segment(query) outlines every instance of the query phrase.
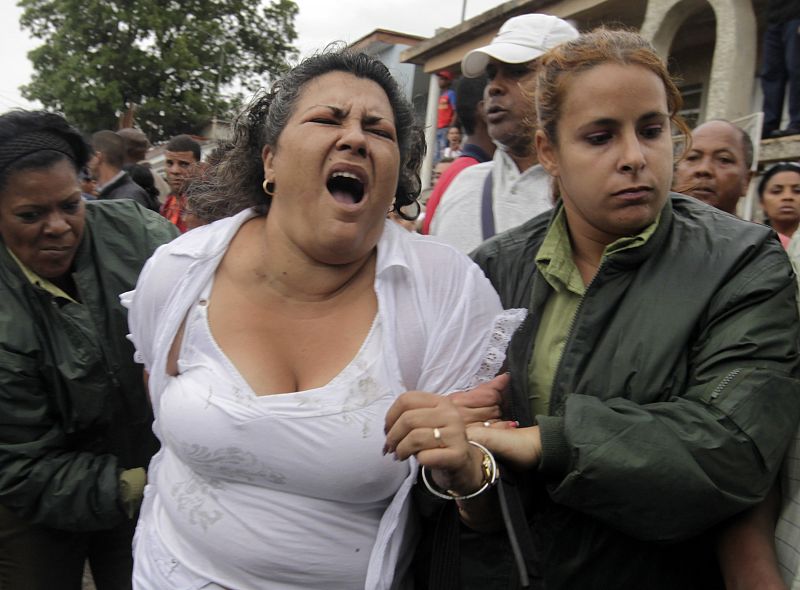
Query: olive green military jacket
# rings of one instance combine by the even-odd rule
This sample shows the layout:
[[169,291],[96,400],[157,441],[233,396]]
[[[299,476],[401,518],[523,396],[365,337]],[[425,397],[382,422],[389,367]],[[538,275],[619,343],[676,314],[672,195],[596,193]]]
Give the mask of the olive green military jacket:
[[85,232],[75,259],[73,276],[81,304],[54,296],[27,280],[6,249],[0,245],[0,504],[32,523],[65,530],[92,530],[108,528],[127,518],[119,499],[119,475],[125,468],[146,467],[158,444],[151,430],[152,415],[143,382],[141,366],[133,362],[134,347],[127,339],[127,315],[117,296],[133,288],[143,264],[158,246],[169,241],[179,233],[169,221],[129,200],[87,202]]
[[715,554],[715,530],[727,518],[759,502],[769,490],[800,415],[798,339],[800,334],[793,269],[771,229],[735,218],[681,195],[671,194],[654,235],[643,246],[606,257],[579,305],[554,379],[549,416],[531,416],[528,395],[528,370],[539,317],[552,288],[538,273],[534,259],[553,217],[549,212],[492,239],[472,253],[499,293],[505,308],[527,307],[530,314],[510,344],[507,361],[513,378],[508,417],[540,426],[543,450],[540,468],[520,475],[520,494],[526,509],[528,531],[520,531],[534,588],[688,589],[722,587]]

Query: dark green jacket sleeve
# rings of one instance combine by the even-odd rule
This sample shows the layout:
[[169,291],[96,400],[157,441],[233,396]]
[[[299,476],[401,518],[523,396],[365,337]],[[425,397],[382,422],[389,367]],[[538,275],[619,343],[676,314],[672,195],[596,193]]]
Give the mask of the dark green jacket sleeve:
[[177,229],[164,218],[127,200],[87,204],[87,247],[82,247],[75,262],[81,281],[95,288],[72,313],[50,296],[29,285],[2,248],[0,256],[0,503],[29,522],[64,530],[95,530],[108,528],[135,515],[149,454],[127,458],[119,440],[131,441],[135,448],[150,448],[150,442],[139,438],[141,432],[151,437],[146,395],[141,384],[142,369],[133,362],[132,346],[127,346],[125,311],[118,302],[119,293],[133,288],[141,267],[156,248],[176,236]]
[[[667,401],[639,405],[622,395],[603,400],[588,395],[567,395],[563,416],[538,416],[543,442],[543,460],[539,470],[551,480],[551,497],[559,503],[588,514],[638,539],[669,541],[689,537],[758,502],[767,494],[800,415],[800,390],[798,384],[798,313],[795,301],[795,282],[784,253],[770,243],[747,267],[738,271],[711,299],[703,322],[691,343],[689,373],[684,392]],[[669,334],[652,334],[652,338],[669,338]]]
[[120,470],[113,455],[65,450],[72,446],[67,435],[52,414],[48,393],[39,377],[36,359],[0,349],[0,430],[3,434],[0,443],[0,502],[18,515],[31,522],[65,530],[88,530],[109,528],[126,517],[118,500],[118,485]]

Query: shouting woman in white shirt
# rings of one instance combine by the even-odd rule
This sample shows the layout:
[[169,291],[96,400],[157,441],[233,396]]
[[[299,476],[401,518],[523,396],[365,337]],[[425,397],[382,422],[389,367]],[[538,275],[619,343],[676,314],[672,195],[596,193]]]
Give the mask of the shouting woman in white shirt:
[[[127,295],[132,338],[147,370],[161,450],[153,462],[136,539],[134,585],[139,589],[206,588],[401,588],[414,546],[409,492],[417,477],[417,462],[429,468],[427,485],[458,497],[489,488],[489,452],[467,441],[464,422],[497,418],[500,410],[492,405],[505,377],[487,383],[500,369],[506,344],[523,311],[503,312],[498,297],[479,269],[453,248],[408,233],[386,219],[386,211],[412,205],[418,193],[422,135],[398,86],[384,66],[366,55],[345,52],[318,54],[296,67],[268,93],[257,98],[238,121],[233,138],[189,203],[194,213],[214,223],[189,233],[157,252],[143,272],[135,292]],[[439,395],[477,387],[474,393],[455,398]],[[471,505],[479,512],[484,494]]]

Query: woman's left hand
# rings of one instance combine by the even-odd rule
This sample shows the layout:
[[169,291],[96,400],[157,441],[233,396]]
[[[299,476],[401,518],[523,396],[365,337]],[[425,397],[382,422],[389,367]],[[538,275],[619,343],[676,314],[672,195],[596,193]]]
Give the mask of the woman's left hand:
[[483,482],[483,474],[481,468],[482,454],[477,448],[467,443],[466,428],[459,409],[449,397],[418,391],[412,391],[401,394],[388,411],[385,422],[386,442],[384,453],[394,453],[397,460],[405,460],[414,454],[420,464],[430,469],[436,485],[445,490],[451,490],[458,495],[466,495],[480,488]]
[[498,458],[517,469],[524,470],[538,467],[542,456],[541,432],[538,426],[518,428],[516,423],[511,422],[498,422],[490,424],[490,427],[471,425],[468,430],[469,439],[484,445]]

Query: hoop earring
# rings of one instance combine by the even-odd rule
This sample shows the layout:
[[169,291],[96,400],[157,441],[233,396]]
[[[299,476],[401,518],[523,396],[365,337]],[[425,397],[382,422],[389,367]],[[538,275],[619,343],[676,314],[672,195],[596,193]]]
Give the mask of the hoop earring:
[[267,196],[271,198],[274,196],[275,188],[275,181],[269,181],[265,179],[262,184],[262,188],[264,192]]

